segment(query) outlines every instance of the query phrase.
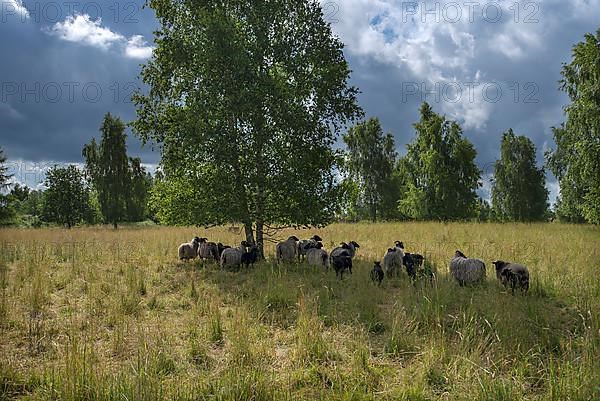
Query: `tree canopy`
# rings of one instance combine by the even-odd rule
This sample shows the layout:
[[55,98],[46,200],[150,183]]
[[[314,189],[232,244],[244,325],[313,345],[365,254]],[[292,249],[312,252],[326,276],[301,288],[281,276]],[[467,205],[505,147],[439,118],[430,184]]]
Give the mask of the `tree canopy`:
[[344,165],[350,179],[356,182],[358,187],[358,203],[364,205],[370,218],[374,223],[378,218],[384,218],[394,215],[397,187],[393,181],[393,172],[397,155],[393,136],[389,133],[384,135],[379,119],[372,118],[354,126],[342,137],[347,146],[347,153]]
[[319,2],[314,0],[220,1],[200,1],[150,0],[149,4],[155,11],[160,23],[155,39],[156,49],[140,75],[149,87],[148,94],[138,93],[134,98],[139,118],[132,125],[142,139],[159,145],[162,152],[161,165],[165,178],[157,183],[151,203],[160,206],[159,217],[169,223],[207,225],[236,221],[244,224],[247,240],[254,242],[254,228],[260,249],[265,226],[284,225],[320,225],[330,221],[337,206],[338,190],[333,169],[336,159],[332,146],[340,132],[361,113],[356,100],[358,90],[348,84],[350,72],[342,51],[343,45],[325,21]]
[[457,122],[448,120],[444,117],[434,112],[429,104],[425,103],[420,108],[420,121],[415,124],[416,134],[414,141],[407,146],[408,153],[399,162],[397,168],[404,186],[402,197],[399,203],[399,209],[402,214],[412,219],[425,220],[429,219],[438,220],[464,219],[474,216],[478,199],[476,191],[480,186],[481,172],[475,163],[476,151],[472,143],[462,136],[462,130]]
[[85,181],[84,173],[75,166],[71,165],[67,167],[53,167],[47,172],[46,177],[45,184],[47,188],[44,195],[43,210],[44,219],[47,221],[65,225],[69,228],[83,221],[88,216],[89,210],[89,189]]
[[117,228],[118,223],[126,221],[137,221],[143,219],[146,213],[148,178],[139,158],[129,158],[127,154],[125,124],[118,118],[107,113],[103,120],[101,128],[101,141],[98,145],[94,137],[89,144],[84,146],[83,155],[86,161],[86,171],[97,194],[100,209],[105,221]]
[[516,136],[510,128],[502,137],[500,159],[496,162],[492,190],[492,208],[497,219],[509,221],[531,221],[542,220],[548,215],[548,192],[545,186],[545,169],[536,167],[536,150],[532,141],[524,136]]
[[559,216],[571,221],[585,221],[596,224],[600,224],[600,84],[600,29],[594,34],[586,34],[584,40],[573,47],[571,63],[562,65],[560,87],[569,96],[571,103],[564,108],[567,119],[565,124],[553,130],[557,149],[547,154],[548,166],[560,183],[560,197],[556,209]]

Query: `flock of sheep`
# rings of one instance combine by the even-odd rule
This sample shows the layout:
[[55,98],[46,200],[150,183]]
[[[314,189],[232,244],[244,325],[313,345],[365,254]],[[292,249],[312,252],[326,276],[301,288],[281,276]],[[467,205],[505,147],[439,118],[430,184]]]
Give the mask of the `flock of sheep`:
[[[295,235],[276,245],[276,259],[278,263],[288,263],[305,260],[309,265],[319,266],[327,269],[331,266],[341,280],[346,269],[352,275],[352,261],[360,245],[356,241],[344,242],[328,253],[323,247],[322,240],[317,234],[306,240],[299,240]],[[194,237],[193,241],[179,245],[179,259],[187,261],[191,259],[213,260],[220,264],[221,268],[238,268],[243,265],[248,267],[257,262],[258,250],[256,246],[250,246],[246,241],[242,241],[239,247],[234,248],[219,243],[209,242],[207,238]],[[405,252],[403,241],[396,241],[393,247],[388,249],[381,262],[375,262],[370,275],[373,282],[380,285],[385,277],[398,276],[404,267],[412,281],[420,277],[426,277],[430,280],[436,278],[431,270],[424,269],[424,257],[420,254]],[[450,262],[450,274],[461,286],[478,284],[484,281],[486,276],[485,263],[479,259],[469,258],[458,249]],[[529,288],[529,271],[524,265],[499,260],[492,262],[496,269],[496,276],[506,288],[527,292]]]

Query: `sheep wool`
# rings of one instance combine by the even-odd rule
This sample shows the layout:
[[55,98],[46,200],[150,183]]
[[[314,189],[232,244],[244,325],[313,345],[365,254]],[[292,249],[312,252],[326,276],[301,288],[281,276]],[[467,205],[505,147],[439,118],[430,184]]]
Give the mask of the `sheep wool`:
[[384,256],[383,259],[383,270],[388,277],[395,275],[393,274],[399,275],[403,264],[404,253],[401,248],[397,247],[394,248],[390,248]]
[[330,254],[330,263],[332,257],[340,254],[344,252],[348,253],[348,255],[352,258],[354,257],[356,253],[358,248],[360,248],[359,244],[358,243],[354,241],[350,241],[349,243],[342,242],[339,246],[333,249]]
[[278,262],[293,262],[296,256],[297,252],[297,246],[298,238],[295,236],[291,236],[285,241],[278,243],[276,247],[276,257]]
[[336,273],[336,278],[338,275],[341,281],[343,278],[343,274],[346,269],[352,274],[352,258],[347,250],[344,250],[331,257],[331,263]]
[[201,239],[198,236],[193,239],[188,243],[184,243],[179,246],[178,250],[179,260],[188,260],[196,258]]
[[205,260],[209,259],[213,259],[218,262],[219,260],[219,252],[217,244],[213,242],[208,242],[208,238],[202,238],[198,250],[198,254],[199,258]]
[[328,260],[329,256],[327,252],[323,249],[320,243],[321,247],[313,248],[307,250],[306,257],[307,261],[309,265],[317,266],[321,266],[328,269]]
[[373,282],[380,286],[384,278],[384,272],[380,264],[380,262],[374,262],[374,266],[372,270],[370,275]]
[[496,266],[496,277],[506,288],[510,287],[513,293],[517,289],[527,293],[529,286],[529,273],[528,268],[520,264],[498,260],[498,261],[491,262]]
[[306,257],[308,250],[313,249],[311,248],[316,248],[318,243],[323,240],[318,235],[314,235],[314,236],[307,240],[301,240],[297,242],[297,254],[298,260],[300,260],[304,257]]
[[470,258],[467,258],[462,252],[457,250],[450,263],[450,270],[451,274],[455,279],[462,286],[469,284],[475,284],[483,282],[486,276],[486,271],[485,264],[482,260]]
[[247,249],[247,245],[246,241],[242,241],[241,245],[237,248],[230,248],[224,249],[221,256],[220,265],[222,269],[232,267],[239,268],[242,262],[242,257]]

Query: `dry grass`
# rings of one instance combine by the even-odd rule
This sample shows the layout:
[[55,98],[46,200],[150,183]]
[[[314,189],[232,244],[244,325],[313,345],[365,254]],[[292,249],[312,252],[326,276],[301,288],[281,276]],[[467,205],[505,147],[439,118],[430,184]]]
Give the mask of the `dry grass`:
[[[586,226],[412,223],[408,224],[337,224],[321,230],[299,233],[302,238],[318,232],[328,249],[342,240],[356,240],[361,246],[352,276],[339,283],[334,274],[303,265],[278,266],[266,261],[249,271],[225,272],[210,263],[178,263],[177,246],[197,235],[235,245],[241,236],[227,229],[164,228],[86,229],[1,230],[0,240],[0,399],[47,400],[280,400],[292,399],[479,400],[600,400],[600,229]],[[405,241],[407,249],[424,254],[438,268],[437,285],[411,284],[406,276],[385,281],[381,289],[372,285],[367,277],[371,266],[396,239]],[[455,249],[484,259],[488,265],[488,282],[480,288],[460,288],[447,277],[447,262]],[[491,261],[499,258],[522,262],[530,267],[533,287],[527,296],[507,294],[494,280]],[[272,255],[274,246],[269,244],[267,254]]]

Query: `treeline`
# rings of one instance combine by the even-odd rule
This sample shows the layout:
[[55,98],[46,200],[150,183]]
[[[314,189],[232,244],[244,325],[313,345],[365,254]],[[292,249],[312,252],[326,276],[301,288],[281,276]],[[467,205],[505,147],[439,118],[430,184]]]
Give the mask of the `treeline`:
[[[571,62],[563,65],[561,72],[560,89],[567,94],[571,102],[563,109],[567,120],[559,127],[552,127],[556,149],[545,152],[545,166],[538,167],[535,160],[536,150],[531,140],[524,136],[517,136],[510,128],[502,137],[500,145],[500,158],[496,161],[492,178],[491,204],[477,197],[475,192],[481,184],[481,173],[474,163],[475,149],[462,135],[462,130],[458,124],[434,113],[427,104],[421,106],[421,120],[415,124],[416,137],[407,147],[407,155],[398,159],[392,135],[384,135],[376,118],[360,124],[343,137],[348,149],[342,169],[345,173],[344,185],[346,193],[344,216],[349,219],[404,219],[427,220],[477,219],[484,221],[541,221],[554,218],[566,222],[600,224],[600,29],[594,34],[586,34],[584,40],[573,47]],[[544,182],[547,169],[558,179],[560,194],[552,211],[548,208],[548,192]]]
[[492,185],[491,205],[476,194],[482,183],[482,172],[475,163],[477,153],[473,144],[466,139],[459,124],[435,113],[426,102],[420,109],[420,121],[414,124],[416,136],[407,147],[407,154],[399,159],[392,134],[383,134],[379,119],[373,118],[359,124],[342,137],[347,147],[342,159],[341,170],[344,176],[342,183],[344,194],[342,205],[342,218],[350,220],[457,220],[476,219],[480,221],[542,221],[550,217],[544,169],[536,167],[536,149],[531,140],[524,136],[516,136],[511,129],[503,135],[500,145],[501,151],[500,159],[496,161]]
[[9,186],[10,177],[5,164],[7,158],[0,149],[0,188],[5,190],[10,187],[10,192],[0,196],[0,224],[38,227],[47,224],[56,224],[70,228],[80,224],[110,224],[116,228],[119,223],[144,221],[152,218],[148,205],[148,197],[153,184],[153,178],[142,165],[140,158],[132,158],[127,155],[125,125],[121,120],[108,113],[102,122],[100,144],[96,143],[95,138],[85,146],[82,153],[85,160],[85,168],[81,169],[74,165],[52,167],[47,171],[44,183],[45,190],[34,190],[18,183]]
[[[361,220],[445,220],[468,219],[511,221],[535,221],[548,219],[548,193],[544,182],[546,167],[559,178],[561,193],[555,212],[560,219],[600,224],[600,40],[600,30],[574,47],[572,63],[563,65],[561,87],[572,101],[565,109],[566,124],[553,130],[557,149],[547,154],[545,167],[535,165],[536,148],[530,140],[509,130],[503,135],[493,177],[491,205],[478,197],[483,172],[475,165],[476,149],[465,137],[459,124],[436,113],[426,103],[420,109],[420,119],[414,126],[416,135],[401,158],[391,135],[384,134],[377,119],[366,120],[358,101],[359,89],[350,84],[351,71],[343,54],[343,43],[333,34],[318,2],[272,2],[267,6],[221,2],[209,8],[198,2],[183,2],[173,9],[168,2],[151,2],[150,6],[161,18],[155,36],[155,51],[139,73],[148,92],[136,92],[132,98],[138,117],[130,124],[135,134],[146,143],[152,143],[161,150],[160,175],[151,179],[136,159],[130,159],[125,153],[124,124],[108,115],[102,125],[102,141],[85,146],[86,167],[82,178],[72,169],[48,176],[47,188],[63,188],[62,179],[53,180],[52,176],[72,175],[67,181],[78,185],[67,189],[90,206],[69,220],[49,213],[44,217],[68,225],[94,215],[113,226],[152,214],[160,223],[172,225],[216,225],[234,222],[242,224],[247,243],[257,244],[261,255],[265,238],[283,227],[323,226],[338,219]],[[43,195],[44,206],[54,199],[58,210],[65,198]],[[334,145],[341,134],[348,148],[344,151],[335,150]],[[4,195],[0,205],[5,211],[10,203]],[[72,205],[64,210],[80,210]]]

